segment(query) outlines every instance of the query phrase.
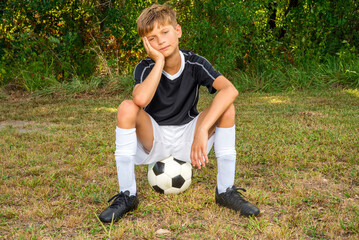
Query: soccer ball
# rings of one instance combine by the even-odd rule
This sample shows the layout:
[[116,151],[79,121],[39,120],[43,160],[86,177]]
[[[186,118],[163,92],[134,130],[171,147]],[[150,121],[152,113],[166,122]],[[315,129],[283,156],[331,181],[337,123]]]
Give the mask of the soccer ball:
[[148,165],[148,180],[151,187],[156,191],[163,194],[176,194],[180,193],[184,191],[189,187],[191,183],[192,173],[192,165],[187,162],[181,161],[170,156],[158,162]]

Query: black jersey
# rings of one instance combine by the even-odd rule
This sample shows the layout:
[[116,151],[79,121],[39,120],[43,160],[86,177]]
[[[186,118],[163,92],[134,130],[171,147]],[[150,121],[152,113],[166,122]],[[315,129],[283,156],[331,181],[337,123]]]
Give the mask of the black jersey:
[[[160,125],[180,125],[188,123],[199,114],[197,110],[197,105],[199,97],[199,90],[200,86],[206,86],[211,94],[215,93],[216,89],[212,85],[215,79],[221,74],[213,68],[211,64],[204,58],[189,51],[180,50],[181,60],[181,67],[178,73],[171,75],[164,71],[163,72],[155,94],[151,102],[143,109]],[[136,66],[134,75],[135,79],[135,85],[144,81],[154,67],[155,63],[152,59],[147,58],[143,60]]]

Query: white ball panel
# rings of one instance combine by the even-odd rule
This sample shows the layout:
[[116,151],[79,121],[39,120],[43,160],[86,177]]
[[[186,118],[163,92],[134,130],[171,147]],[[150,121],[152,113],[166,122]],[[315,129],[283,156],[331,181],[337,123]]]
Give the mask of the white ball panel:
[[172,160],[174,159],[173,156],[170,156],[160,161],[166,164],[168,162],[174,161]]
[[171,188],[172,181],[171,180],[166,174],[161,174],[157,176],[156,177],[156,185],[162,189],[165,190],[169,188]]
[[156,185],[156,179],[157,177],[152,170],[152,168],[148,173],[148,179],[150,186],[152,186]]
[[186,190],[190,185],[191,183],[191,179],[187,180],[186,180],[182,187],[180,189],[181,192]]
[[181,173],[180,173],[184,179],[191,179],[192,177],[192,165],[190,163],[186,163],[182,165],[181,168]]
[[172,178],[173,177],[180,175],[181,171],[181,165],[179,164],[175,161],[170,161],[165,164],[165,172],[168,176]]

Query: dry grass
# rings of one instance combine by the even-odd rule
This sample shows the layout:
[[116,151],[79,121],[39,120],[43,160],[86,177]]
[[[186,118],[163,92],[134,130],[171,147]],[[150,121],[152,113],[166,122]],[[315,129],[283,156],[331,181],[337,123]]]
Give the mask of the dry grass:
[[[140,202],[139,209],[113,225],[100,223],[96,216],[107,206],[107,201],[118,190],[114,156],[114,135],[116,108],[123,97],[63,99],[40,98],[36,99],[26,98],[1,100],[0,113],[0,238],[11,239],[206,239],[359,239],[359,97],[358,90],[342,91],[337,90],[332,92],[272,94],[243,94],[236,100],[237,118],[237,162],[236,185],[246,188],[248,199],[259,206],[262,212],[258,218],[245,218],[230,210],[219,207],[214,202],[216,164],[213,152],[210,158],[212,163],[202,170],[194,170],[193,182],[190,188],[182,194],[173,196],[161,195],[151,190],[147,182],[147,166],[136,166],[136,175]],[[202,109],[211,99],[205,96],[200,105]]]

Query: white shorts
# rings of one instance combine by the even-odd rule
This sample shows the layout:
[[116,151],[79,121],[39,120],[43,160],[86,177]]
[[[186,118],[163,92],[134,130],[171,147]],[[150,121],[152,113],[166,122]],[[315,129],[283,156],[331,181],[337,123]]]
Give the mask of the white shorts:
[[[153,129],[154,139],[152,148],[150,152],[147,152],[139,141],[138,142],[137,152],[135,158],[135,164],[139,165],[143,164],[147,165],[161,160],[166,158],[172,155],[175,158],[182,161],[191,162],[190,155],[192,143],[194,138],[194,134],[197,121],[199,115],[188,123],[183,125],[175,126],[161,126],[150,116],[149,116],[151,120]],[[214,134],[208,139],[207,150],[207,155],[212,148],[214,141]]]

